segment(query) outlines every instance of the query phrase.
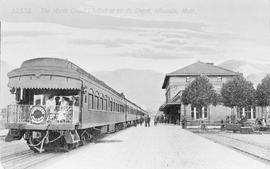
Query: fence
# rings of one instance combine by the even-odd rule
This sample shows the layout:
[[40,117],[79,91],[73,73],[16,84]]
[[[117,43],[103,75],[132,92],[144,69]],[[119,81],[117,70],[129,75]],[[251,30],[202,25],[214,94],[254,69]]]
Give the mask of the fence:
[[48,107],[40,105],[36,106],[32,105],[20,105],[16,104],[18,105],[9,105],[7,109],[7,122],[10,123],[35,123],[35,124],[47,122],[45,123],[74,123],[78,122],[79,118],[79,107],[77,106],[64,106],[66,107],[60,106],[52,106]]

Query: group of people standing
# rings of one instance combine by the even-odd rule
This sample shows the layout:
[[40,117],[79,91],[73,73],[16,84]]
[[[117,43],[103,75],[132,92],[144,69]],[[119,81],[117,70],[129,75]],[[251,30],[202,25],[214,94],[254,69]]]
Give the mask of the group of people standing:
[[150,127],[150,123],[151,119],[149,115],[146,116],[144,122],[145,120],[145,127]]
[[48,100],[46,102],[46,111],[50,114],[52,115],[53,119],[58,119],[56,120],[61,121],[66,120],[66,116],[69,111],[70,108],[72,104],[72,101],[67,97],[63,97],[50,95],[48,98]]
[[70,105],[70,99],[66,97],[61,97],[61,98],[58,96],[55,97],[52,95],[51,94],[46,102],[46,109],[49,110],[50,113],[52,113],[56,110],[58,109],[60,110],[67,109]]
[[148,115],[144,117],[141,117],[139,120],[140,125],[144,124],[142,123],[144,122],[145,123],[145,127],[150,127],[150,123],[151,119],[149,115]]

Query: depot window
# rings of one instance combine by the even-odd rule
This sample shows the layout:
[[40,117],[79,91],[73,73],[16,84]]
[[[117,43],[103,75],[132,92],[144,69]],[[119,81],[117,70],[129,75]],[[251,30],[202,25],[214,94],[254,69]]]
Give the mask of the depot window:
[[190,77],[186,77],[186,82],[190,82]]

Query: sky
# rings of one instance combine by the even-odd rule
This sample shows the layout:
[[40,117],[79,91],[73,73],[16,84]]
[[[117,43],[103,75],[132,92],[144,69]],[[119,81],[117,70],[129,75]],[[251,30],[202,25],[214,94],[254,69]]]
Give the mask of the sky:
[[180,0],[90,0],[0,0],[1,40],[1,59],[15,67],[19,67],[24,60],[39,57],[56,57],[70,60],[87,71],[91,72],[103,70],[114,70],[122,68],[139,69],[147,69],[163,73],[168,73],[199,60],[207,62],[220,63],[227,60],[234,59],[262,63],[270,63],[270,0]]

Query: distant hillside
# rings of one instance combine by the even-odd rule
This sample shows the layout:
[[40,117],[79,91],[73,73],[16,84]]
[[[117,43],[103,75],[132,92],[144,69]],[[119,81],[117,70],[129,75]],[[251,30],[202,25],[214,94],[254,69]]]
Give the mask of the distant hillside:
[[1,61],[1,65],[0,69],[1,73],[0,79],[1,77],[1,83],[0,87],[1,85],[0,92],[0,108],[6,107],[6,106],[14,101],[14,97],[11,94],[7,85],[8,84],[8,80],[7,73],[13,69],[15,68],[4,61]]
[[165,98],[164,92],[161,88],[164,79],[164,75],[160,73],[155,72],[148,70],[143,70],[123,69],[112,71],[102,71],[94,72],[93,74],[100,79],[119,92],[123,92],[127,98],[134,102],[143,108],[157,110],[162,103],[164,102]]
[[[145,70],[123,69],[112,71],[102,71],[94,72],[93,74],[100,79],[119,92],[123,92],[127,98],[146,109],[157,110],[160,105],[165,101],[165,97],[164,92],[161,88],[165,75],[161,73],[150,71],[152,70]],[[270,73],[270,65],[266,64],[262,64],[252,63],[246,61],[236,60],[229,60],[217,65],[228,69],[243,73],[245,77],[249,80],[254,83],[255,87],[259,82],[260,84],[261,79],[265,77],[267,73]],[[15,68],[7,63],[1,60],[1,77],[0,100],[0,108],[2,108],[14,101],[13,95],[12,97],[7,86],[8,80],[7,73]]]
[[256,87],[258,83],[260,83],[262,79],[263,78],[268,74],[270,73],[270,65],[266,64],[261,64],[238,60],[228,60],[218,65],[224,68],[229,69],[234,71],[243,73],[243,74],[247,79],[247,80],[251,81],[254,85]]
[[[163,103],[165,99],[164,92],[161,88],[164,76],[163,74],[155,72],[148,70],[141,70],[123,69],[113,71],[101,71],[92,73],[97,77],[119,92],[123,92],[127,98],[146,109],[150,109],[157,110],[159,106]],[[11,95],[7,86],[8,82],[7,73],[15,68],[4,61],[1,61],[1,87],[0,108],[6,107],[6,106],[14,101],[13,95]]]

